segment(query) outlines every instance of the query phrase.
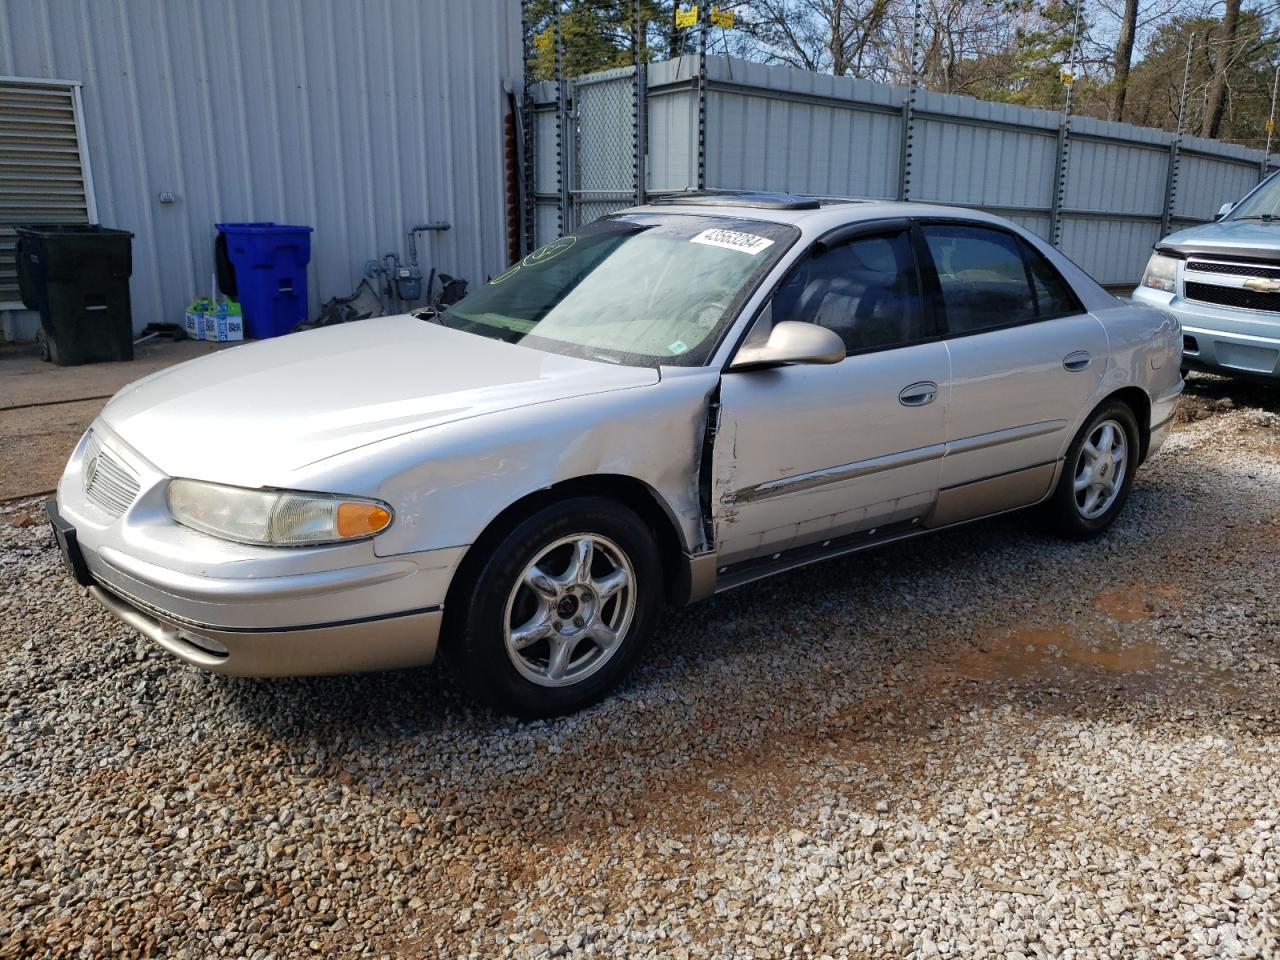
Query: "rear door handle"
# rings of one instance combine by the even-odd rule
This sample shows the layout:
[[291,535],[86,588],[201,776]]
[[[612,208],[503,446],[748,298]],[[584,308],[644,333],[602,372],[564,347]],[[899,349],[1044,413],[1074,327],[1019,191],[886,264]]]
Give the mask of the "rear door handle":
[[898,396],[900,403],[905,406],[923,406],[933,401],[937,395],[938,387],[936,383],[929,381],[925,381],[912,384],[902,389]]
[[1081,350],[1068,354],[1063,361],[1063,367],[1069,371],[1082,371],[1089,367],[1091,362],[1091,355],[1086,351]]

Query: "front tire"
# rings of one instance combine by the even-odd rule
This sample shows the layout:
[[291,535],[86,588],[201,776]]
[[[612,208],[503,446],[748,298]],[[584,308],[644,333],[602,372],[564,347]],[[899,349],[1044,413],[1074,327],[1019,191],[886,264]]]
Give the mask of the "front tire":
[[548,717],[576,711],[600,699],[625,675],[654,631],[661,607],[663,576],[654,536],[638,516],[610,499],[583,496],[546,506],[514,526],[494,547],[450,606],[446,653],[471,694],[500,711],[526,718]]
[[1049,517],[1056,531],[1065,538],[1080,541],[1089,540],[1101,535],[1112,525],[1127,501],[1139,460],[1139,431],[1134,413],[1128,405],[1117,399],[1103,404],[1089,417],[1069,448],[1058,484],[1047,505]]

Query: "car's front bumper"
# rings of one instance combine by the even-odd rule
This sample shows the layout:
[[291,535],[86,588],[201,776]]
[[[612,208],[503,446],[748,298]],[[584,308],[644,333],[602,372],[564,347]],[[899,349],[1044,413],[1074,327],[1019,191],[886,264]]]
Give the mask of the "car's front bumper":
[[1183,367],[1267,381],[1280,380],[1280,315],[1257,311],[1232,309],[1184,299],[1179,296],[1140,286],[1131,295],[1135,301],[1157,307],[1176,316],[1183,326]]
[[140,478],[140,491],[123,515],[114,518],[86,495],[82,476],[83,442],[76,450],[59,485],[57,501],[51,510],[65,554],[69,527],[80,580],[104,607],[171,653],[201,668],[228,674],[263,676],[328,674],[398,668],[430,663],[436,650],[447,589],[464,547],[390,557],[376,557],[370,542],[318,548],[262,548],[224,542],[176,524],[162,507],[167,479],[110,432],[96,426],[111,452]]
[[373,619],[287,628],[227,629],[180,621],[161,611],[147,609],[101,584],[88,587],[89,594],[116,617],[182,660],[210,671],[245,676],[288,676],[351,673],[424,665],[434,658],[443,613],[439,607]]

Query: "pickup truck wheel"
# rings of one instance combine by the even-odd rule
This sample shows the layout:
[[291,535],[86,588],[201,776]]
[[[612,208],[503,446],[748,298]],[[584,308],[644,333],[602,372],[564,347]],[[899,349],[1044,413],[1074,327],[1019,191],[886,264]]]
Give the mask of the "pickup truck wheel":
[[516,525],[498,544],[464,592],[460,615],[450,621],[456,635],[449,638],[456,668],[469,691],[498,710],[530,719],[573,712],[601,698],[629,669],[654,630],[661,606],[663,580],[655,539],[642,520],[626,508],[602,497],[578,497],[547,506]]
[[1059,534],[1072,540],[1087,540],[1101,535],[1112,525],[1128,498],[1138,461],[1139,441],[1138,426],[1131,407],[1121,401],[1108,401],[1093,412],[1069,447],[1058,484],[1047,506],[1050,518]]

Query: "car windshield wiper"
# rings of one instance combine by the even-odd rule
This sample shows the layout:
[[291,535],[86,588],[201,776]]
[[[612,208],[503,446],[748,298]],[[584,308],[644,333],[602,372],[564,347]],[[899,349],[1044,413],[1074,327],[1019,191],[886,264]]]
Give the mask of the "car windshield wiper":
[[1237,220],[1257,220],[1265,222],[1270,222],[1277,221],[1277,217],[1275,214],[1265,213],[1263,214],[1259,214],[1240,216],[1231,218]]

